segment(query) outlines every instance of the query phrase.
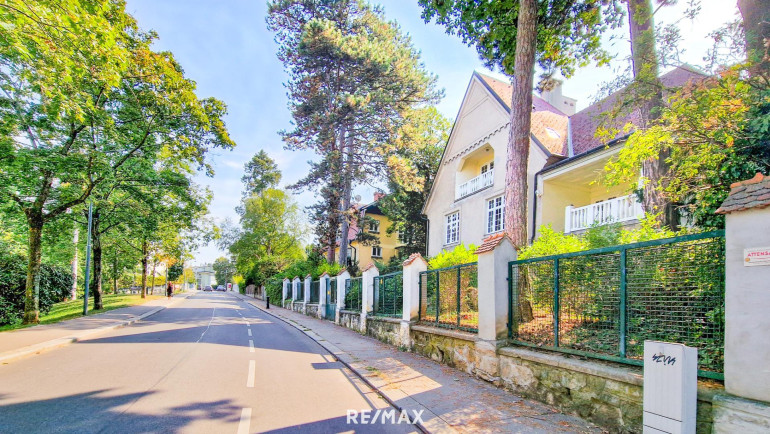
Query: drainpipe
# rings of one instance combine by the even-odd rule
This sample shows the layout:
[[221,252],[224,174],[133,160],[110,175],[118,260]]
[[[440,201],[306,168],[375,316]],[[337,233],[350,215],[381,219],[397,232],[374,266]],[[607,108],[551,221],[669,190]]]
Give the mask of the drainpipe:
[[572,136],[571,117],[568,117],[567,134],[568,159],[574,156],[574,153]]
[[430,236],[429,227],[429,219],[427,219],[427,215],[423,214],[421,214],[421,219],[427,223],[425,223],[426,231],[426,240],[425,255],[426,259],[428,257],[429,247],[429,240]]
[[536,222],[537,207],[539,200],[537,194],[538,180],[542,172],[546,169],[539,170],[534,176],[533,196],[532,232],[529,243],[531,244],[534,242],[536,231],[536,226],[537,220]]

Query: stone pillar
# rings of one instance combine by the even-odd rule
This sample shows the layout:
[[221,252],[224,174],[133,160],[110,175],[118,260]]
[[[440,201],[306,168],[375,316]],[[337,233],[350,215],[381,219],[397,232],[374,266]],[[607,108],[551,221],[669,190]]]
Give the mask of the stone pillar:
[[477,362],[476,373],[480,377],[493,382],[499,382],[499,359],[497,355],[497,349],[505,344],[507,339],[508,307],[508,263],[517,257],[516,252],[510,239],[506,234],[498,234],[486,238],[476,252],[478,259],[478,304],[479,314],[478,335],[479,339],[476,343]]
[[350,273],[346,270],[342,270],[342,272],[336,276],[337,282],[337,307],[335,321],[336,324],[340,324],[340,311],[345,307],[344,303],[345,291],[345,285],[347,280],[350,279]]
[[310,292],[312,280],[312,277],[309,273],[304,280],[304,287],[302,305],[302,313],[306,315],[307,313],[307,305],[310,298]]
[[326,290],[329,285],[330,277],[328,273],[324,272],[319,279],[319,299],[317,315],[318,318],[325,318],[326,314]]
[[379,276],[379,271],[373,263],[371,263],[366,267],[364,269],[362,275],[362,310],[360,320],[361,333],[366,333],[367,327],[366,329],[367,316],[373,310],[374,292],[374,278]]
[[770,178],[758,174],[749,180],[732,184],[730,194],[717,212],[726,215],[725,234],[726,249],[725,266],[725,332],[724,381],[726,394],[714,398],[714,432],[770,432],[770,340],[767,335],[770,325],[770,233]]
[[284,278],[282,284],[282,301],[281,306],[285,308],[285,301],[290,293],[289,288],[291,284],[290,280],[288,278]]
[[401,346],[408,349],[412,349],[412,342],[410,332],[411,324],[418,321],[419,317],[420,289],[420,273],[427,270],[427,262],[418,252],[410,256],[403,264],[403,298],[402,317],[399,336]]

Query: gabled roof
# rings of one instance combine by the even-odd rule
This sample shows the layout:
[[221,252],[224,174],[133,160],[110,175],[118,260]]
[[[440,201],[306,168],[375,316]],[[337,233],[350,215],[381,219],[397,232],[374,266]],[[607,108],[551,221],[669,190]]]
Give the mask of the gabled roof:
[[[567,156],[567,150],[568,116],[537,95],[532,95],[531,135],[534,142],[543,148],[546,154]],[[510,83],[486,75],[478,72],[473,72],[496,98],[499,103],[510,113],[510,103],[512,96],[512,87]]]

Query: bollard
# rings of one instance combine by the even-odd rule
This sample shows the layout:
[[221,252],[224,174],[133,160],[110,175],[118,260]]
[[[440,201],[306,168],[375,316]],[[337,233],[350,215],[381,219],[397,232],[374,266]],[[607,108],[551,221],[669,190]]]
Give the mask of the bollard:
[[269,296],[266,296],[266,309],[269,309],[270,307],[270,300]]

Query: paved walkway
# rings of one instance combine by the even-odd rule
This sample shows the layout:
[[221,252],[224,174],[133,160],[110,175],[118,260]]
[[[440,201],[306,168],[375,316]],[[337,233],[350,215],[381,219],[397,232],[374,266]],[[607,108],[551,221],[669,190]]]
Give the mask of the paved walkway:
[[177,294],[169,301],[167,298],[152,300],[144,304],[111,310],[104,313],[86,316],[51,324],[41,325],[10,331],[0,332],[0,360],[25,355],[25,350],[43,351],[58,346],[73,342],[80,338],[125,325],[161,310],[169,305],[187,297],[187,293]]
[[[413,353],[403,352],[379,341],[328,321],[313,318],[272,305],[268,312],[296,326],[312,337],[365,379],[390,401],[407,411],[423,410],[424,427],[430,432],[508,432],[512,433],[573,432],[602,432],[599,428],[579,418],[562,414],[553,408],[538,402],[521,398],[467,374]],[[240,296],[259,308],[264,308],[264,302]]]

